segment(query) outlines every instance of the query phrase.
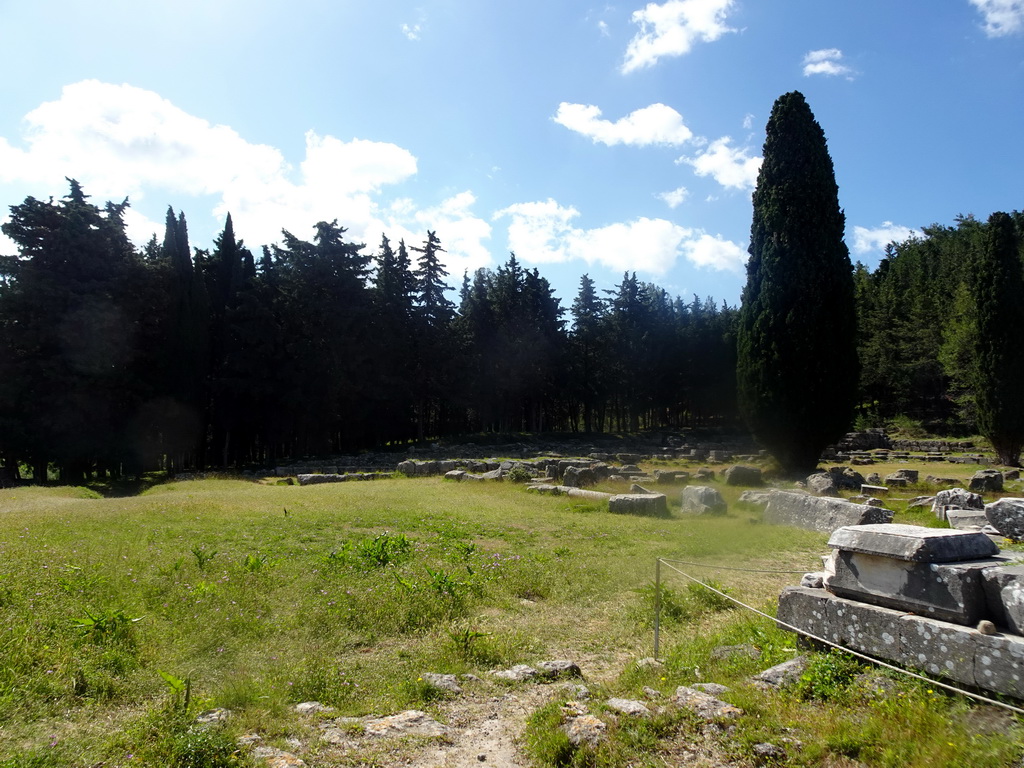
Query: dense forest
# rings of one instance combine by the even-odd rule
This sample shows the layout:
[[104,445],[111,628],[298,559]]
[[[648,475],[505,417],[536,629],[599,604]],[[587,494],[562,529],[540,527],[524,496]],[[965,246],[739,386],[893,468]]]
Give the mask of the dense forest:
[[[0,470],[10,477],[26,466],[37,480],[56,470],[65,482],[146,471],[267,465],[289,457],[355,451],[470,433],[536,431],[616,432],[736,423],[736,338],[738,309],[709,299],[681,300],[627,272],[617,286],[603,291],[585,274],[568,309],[537,270],[525,269],[512,253],[503,265],[451,279],[443,267],[443,240],[431,231],[416,245],[382,239],[375,249],[348,240],[337,222],[316,223],[311,241],[284,231],[281,243],[252,252],[235,236],[230,215],[211,249],[192,248],[184,214],[168,210],[164,237],[137,250],[126,237],[123,216],[127,203],[98,207],[74,180],[65,199],[15,204],[3,231],[20,249],[0,259]],[[903,415],[948,432],[972,432],[976,426],[970,376],[978,334],[971,289],[980,241],[990,225],[966,216],[953,227],[930,226],[922,238],[890,245],[876,270],[854,266],[861,375],[857,420],[866,427]],[[1019,272],[1024,215],[1013,213]]]

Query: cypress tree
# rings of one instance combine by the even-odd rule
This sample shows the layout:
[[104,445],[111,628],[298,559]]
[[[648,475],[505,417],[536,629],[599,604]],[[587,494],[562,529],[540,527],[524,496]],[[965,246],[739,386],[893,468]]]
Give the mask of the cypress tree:
[[793,91],[778,98],[767,123],[762,165],[753,199],[753,216],[746,285],[743,292],[738,335],[737,385],[741,412],[751,431],[787,472],[803,472],[814,468],[823,449],[847,430],[855,403],[858,368],[852,267],[843,237],[845,217],[838,204],[838,190],[824,134],[801,93]]
[[1024,293],[1024,282],[1013,220],[1007,213],[997,212],[990,217],[975,272],[974,293],[976,305],[977,351],[975,374],[975,393],[979,431],[989,439],[1001,463],[1016,466],[1024,443],[1024,356],[1020,355],[1018,335],[1024,324],[1024,305],[1020,302]]

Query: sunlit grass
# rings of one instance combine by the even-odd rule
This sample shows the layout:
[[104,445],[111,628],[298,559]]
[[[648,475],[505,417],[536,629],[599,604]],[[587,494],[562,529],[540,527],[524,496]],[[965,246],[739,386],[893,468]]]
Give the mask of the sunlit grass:
[[[666,570],[665,585],[686,598],[676,620],[663,622],[661,639],[670,663],[664,680],[631,671],[630,660],[652,655],[651,593],[656,557],[698,564],[679,567],[700,578],[710,578],[752,605],[770,609],[780,589],[800,576],[719,571],[713,565],[800,571],[818,568],[824,535],[760,524],[757,514],[742,509],[723,517],[686,517],[678,514],[678,487],[667,490],[675,510],[669,519],[611,515],[598,503],[532,494],[513,484],[455,484],[436,479],[400,479],[302,487],[219,479],[162,484],[133,497],[103,498],[88,490],[71,488],[0,489],[0,755],[20,756],[8,765],[166,765],[182,750],[217,753],[225,742],[192,734],[167,678],[190,682],[191,711],[222,706],[235,712],[226,735],[252,729],[284,739],[298,723],[290,705],[316,699],[350,716],[435,705],[415,681],[425,671],[480,674],[495,666],[535,662],[554,654],[625,665],[615,691],[635,696],[643,683],[665,690],[715,673],[732,682],[790,654],[793,638],[717,604]],[[624,742],[608,752],[610,764],[626,764],[639,751],[655,749],[675,722],[659,722],[656,728],[622,731]],[[718,667],[706,660],[715,642],[754,642],[762,648],[764,665],[749,660]],[[757,705],[777,710],[780,724],[820,705],[783,699]],[[718,485],[732,503],[742,490]]]

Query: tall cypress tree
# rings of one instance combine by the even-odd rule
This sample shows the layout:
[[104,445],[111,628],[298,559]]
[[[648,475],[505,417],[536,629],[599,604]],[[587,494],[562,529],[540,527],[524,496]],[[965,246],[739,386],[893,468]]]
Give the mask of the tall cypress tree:
[[777,99],[767,125],[762,164],[753,198],[753,217],[746,284],[743,293],[738,336],[737,384],[741,412],[751,431],[789,473],[813,469],[823,449],[847,430],[855,403],[858,368],[852,268],[844,238],[845,217],[838,204],[838,190],[823,131],[800,92],[791,92]]
[[1018,241],[1012,218],[1007,213],[997,212],[990,217],[975,273],[973,292],[976,304],[977,352],[975,372],[975,392],[979,431],[989,439],[1001,463],[1008,465],[1018,465],[1024,438],[1024,356],[1020,355],[1018,333],[1024,322],[1024,305],[1020,302],[1024,293],[1024,279],[1018,249]]

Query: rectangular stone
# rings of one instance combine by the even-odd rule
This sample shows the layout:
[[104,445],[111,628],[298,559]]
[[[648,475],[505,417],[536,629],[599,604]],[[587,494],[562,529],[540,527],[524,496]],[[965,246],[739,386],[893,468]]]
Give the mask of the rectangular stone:
[[1024,698],[1024,637],[1012,635],[984,635],[976,632],[973,638],[976,645],[974,671],[975,684],[980,687],[1020,699]]
[[953,529],[962,530],[979,530],[988,524],[984,510],[951,508],[945,507],[943,515]]
[[838,550],[876,555],[907,561],[930,563],[942,563],[972,560],[989,557],[998,553],[998,548],[990,538],[977,531],[941,529],[901,524],[845,526],[834,531],[829,541],[829,546]]
[[778,620],[817,637],[834,642],[839,642],[839,635],[834,633],[829,622],[828,605],[835,598],[823,589],[799,587],[786,587],[780,595],[777,613]]
[[[987,606],[991,620],[1001,627],[1005,627],[1018,634],[1024,634],[1024,621],[1018,614],[1016,600],[1011,600],[1012,604],[1008,613],[1006,602],[1012,595],[1014,588],[1024,589],[1024,566],[1017,565],[987,568],[982,571],[983,586]],[[1008,592],[1003,591],[1010,587]]]
[[837,498],[820,497],[784,491],[775,491],[771,496],[764,513],[764,522],[777,525],[787,525],[827,533],[831,533],[842,526],[862,525],[872,523],[889,523],[892,518],[892,512],[883,508],[853,503]]
[[839,550],[835,559],[835,573],[826,580],[826,588],[838,596],[959,624],[974,625],[988,614],[981,571],[1007,561],[1005,557],[958,563],[923,563]]
[[890,660],[898,652],[900,645],[900,619],[905,616],[905,612],[836,597],[827,604],[828,622],[834,636],[838,636],[838,642],[847,647],[871,655]]
[[905,615],[900,620],[900,644],[899,653],[891,658],[901,665],[940,678],[944,678],[968,685],[974,685],[976,643],[977,631],[971,628],[919,616]]

